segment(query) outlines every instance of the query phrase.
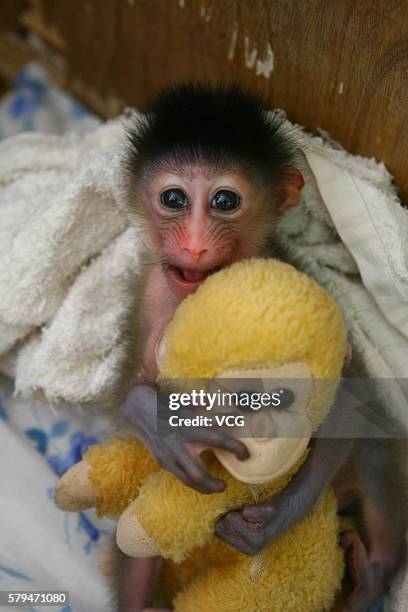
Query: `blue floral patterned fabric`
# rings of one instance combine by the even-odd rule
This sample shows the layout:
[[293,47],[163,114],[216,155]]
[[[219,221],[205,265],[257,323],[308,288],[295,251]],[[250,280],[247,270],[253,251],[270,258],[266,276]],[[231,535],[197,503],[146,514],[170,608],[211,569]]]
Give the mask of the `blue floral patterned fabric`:
[[[58,477],[80,460],[90,445],[106,438],[107,424],[95,415],[82,416],[72,407],[61,407],[58,411],[35,401],[26,401],[12,396],[12,382],[0,378],[0,443],[2,451],[0,490],[1,523],[0,530],[0,590],[33,589],[70,590],[72,605],[61,609],[75,611],[102,610],[105,597],[105,586],[97,571],[97,558],[103,544],[114,531],[114,523],[108,520],[98,520],[93,512],[63,513],[56,508],[53,501],[53,490]],[[82,573],[82,578],[88,574],[88,597],[83,590],[80,598],[75,592],[76,581]],[[52,552],[43,542],[42,533],[48,529],[53,533]],[[60,568],[59,572],[55,574],[54,562],[57,557]],[[28,505],[30,509],[29,521],[23,512]],[[30,555],[28,548],[34,546],[34,555]]]

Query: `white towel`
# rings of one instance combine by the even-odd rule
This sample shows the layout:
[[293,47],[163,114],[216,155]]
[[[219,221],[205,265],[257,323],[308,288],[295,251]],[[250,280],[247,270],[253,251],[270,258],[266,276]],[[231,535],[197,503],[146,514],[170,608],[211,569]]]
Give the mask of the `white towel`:
[[[123,299],[127,275],[138,269],[143,237],[131,227],[121,205],[124,188],[121,161],[125,118],[119,118],[100,127],[86,136],[21,135],[0,144],[0,272],[0,368],[15,376],[16,391],[27,397],[40,392],[51,401],[88,402],[106,402],[123,356],[127,301]],[[276,240],[285,248],[288,258],[327,287],[342,306],[348,322],[354,350],[364,361],[371,376],[408,378],[408,212],[398,202],[391,177],[382,164],[347,154],[319,138],[308,136],[299,130],[309,163],[302,205],[286,214],[276,228]],[[407,390],[402,381],[390,401],[393,412],[408,430]]]
[[0,259],[0,357],[3,371],[15,377],[16,391],[27,397],[34,392],[42,394],[51,401],[90,402],[106,400],[121,361],[123,348],[122,335],[126,304],[123,293],[127,286],[127,273],[138,269],[139,242],[135,229],[128,227],[127,217],[120,208],[122,121],[116,120],[81,138],[76,136],[54,136],[39,134],[22,135],[5,141],[0,146],[0,241],[2,248]]
[[307,159],[306,178],[302,206],[287,213],[275,230],[275,238],[284,248],[288,259],[298,267],[314,276],[319,283],[327,288],[342,307],[345,315],[354,352],[364,364],[369,376],[377,379],[390,378],[395,379],[394,384],[386,386],[389,394],[387,407],[398,420],[403,431],[408,429],[408,210],[400,205],[391,176],[382,164],[360,157],[351,155],[339,148],[334,148],[322,139],[302,134]]

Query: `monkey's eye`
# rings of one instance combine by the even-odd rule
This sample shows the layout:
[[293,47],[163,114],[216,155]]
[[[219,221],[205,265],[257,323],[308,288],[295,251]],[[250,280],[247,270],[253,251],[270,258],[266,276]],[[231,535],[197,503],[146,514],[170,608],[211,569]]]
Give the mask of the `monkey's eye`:
[[223,213],[227,213],[232,212],[236,210],[240,207],[240,197],[234,192],[227,190],[219,190],[214,196],[211,202],[211,208],[219,212]]
[[184,210],[187,206],[187,198],[184,192],[181,189],[173,188],[165,191],[160,195],[160,200],[162,205],[167,208],[171,210]]
[[290,389],[286,388],[282,388],[271,391],[270,394],[276,394],[279,398],[279,404],[274,404],[274,408],[278,410],[284,410],[288,408],[293,404],[295,400],[295,396],[294,392]]

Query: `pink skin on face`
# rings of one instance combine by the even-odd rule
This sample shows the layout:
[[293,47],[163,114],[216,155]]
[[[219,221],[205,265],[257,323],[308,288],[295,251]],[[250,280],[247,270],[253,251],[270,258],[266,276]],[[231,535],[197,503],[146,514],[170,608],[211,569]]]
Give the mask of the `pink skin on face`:
[[[185,297],[195,292],[208,275],[239,260],[255,256],[265,255],[264,242],[279,214],[279,209],[286,209],[298,203],[303,180],[301,174],[295,169],[288,171],[281,202],[276,211],[265,190],[245,176],[241,169],[232,167],[218,171],[199,164],[183,168],[160,170],[141,184],[140,194],[153,248],[160,259],[149,275],[145,295],[149,334],[145,349],[144,364],[139,380],[147,384],[154,384],[157,365],[155,351],[165,328],[173,316],[176,308]],[[211,208],[212,197],[220,190],[233,191],[240,199],[240,207],[232,213],[222,213]],[[162,205],[160,197],[169,188],[180,189],[187,199],[188,206],[183,210],[170,210]]]
[[[262,208],[264,195],[239,171],[233,168],[226,170],[216,171],[200,165],[195,165],[176,172],[165,171],[159,172],[152,178],[143,194],[143,205],[149,224],[154,247],[164,260],[163,271],[169,287],[176,296],[182,299],[187,295],[195,292],[208,275],[242,258],[255,254],[262,228],[258,213]],[[233,191],[239,198],[240,204],[238,209],[232,212],[221,212],[211,208],[211,203],[215,194],[221,190]],[[160,196],[169,188],[179,189],[186,195],[188,205],[184,210],[169,210],[161,203]]]

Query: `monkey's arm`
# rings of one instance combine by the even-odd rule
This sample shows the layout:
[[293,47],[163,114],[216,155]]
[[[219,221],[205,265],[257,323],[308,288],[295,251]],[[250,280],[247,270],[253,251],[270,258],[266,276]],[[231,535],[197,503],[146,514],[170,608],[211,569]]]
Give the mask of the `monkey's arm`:
[[[403,489],[404,474],[408,449],[406,439],[394,440],[377,440],[367,439],[361,442],[353,459],[356,474],[355,495],[360,507],[365,538],[368,543],[368,550],[364,545],[355,532],[347,532],[342,535],[342,544],[346,551],[347,562],[354,578],[353,590],[348,603],[347,612],[358,612],[365,610],[379,600],[401,566],[406,560],[406,548],[405,531],[406,525]],[[334,478],[341,509],[344,484],[350,488],[350,474],[348,469],[344,469]]]
[[[350,411],[342,410],[343,406],[336,402],[327,418],[322,423],[312,441],[311,450],[306,461],[282,493],[267,500],[261,504],[245,508],[241,511],[228,514],[217,524],[216,533],[228,543],[247,554],[253,555],[258,553],[262,548],[298,523],[311,511],[340,468],[351,455],[355,447],[356,440],[345,437],[350,431]],[[356,428],[361,427],[356,417]],[[357,437],[359,429],[355,429]]]

